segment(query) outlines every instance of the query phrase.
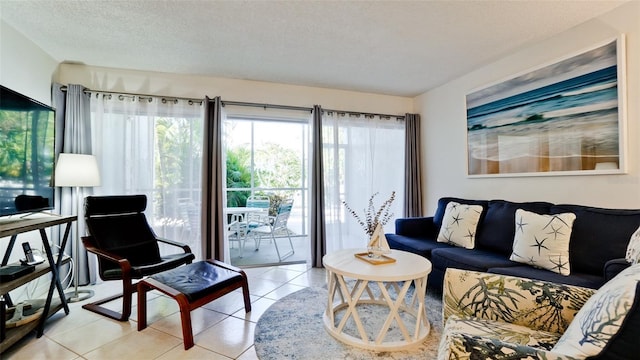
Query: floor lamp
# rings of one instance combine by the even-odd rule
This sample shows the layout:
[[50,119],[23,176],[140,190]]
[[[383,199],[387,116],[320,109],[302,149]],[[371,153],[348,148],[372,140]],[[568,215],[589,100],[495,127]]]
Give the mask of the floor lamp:
[[[55,170],[55,187],[75,187],[75,193],[77,201],[77,210],[79,213],[82,205],[81,187],[92,187],[100,185],[100,179],[97,162],[95,156],[91,155],[64,153],[59,154]],[[79,249],[80,243],[79,222],[83,220],[78,218],[76,222],[75,231],[75,249],[73,257],[75,262],[73,268],[75,292],[68,298],[68,302],[76,302],[84,300],[93,296],[93,291],[89,290],[78,290],[79,276]],[[86,295],[80,295],[81,293]]]

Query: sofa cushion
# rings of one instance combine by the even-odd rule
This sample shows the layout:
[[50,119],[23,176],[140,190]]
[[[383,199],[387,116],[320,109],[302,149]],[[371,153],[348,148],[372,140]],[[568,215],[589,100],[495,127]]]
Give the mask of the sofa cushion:
[[506,256],[494,253],[489,251],[476,249],[469,249],[454,247],[436,249],[432,250],[431,257],[431,261],[434,268],[444,269],[449,268],[455,268],[467,270],[481,271],[486,272],[489,268],[498,267],[503,267],[519,265],[518,263],[509,260]]
[[551,215],[542,215],[520,209],[516,210],[515,235],[512,254],[510,260],[549,270],[566,276],[570,275],[569,252],[569,242],[573,223],[576,215],[572,213],[566,213]]
[[390,248],[399,250],[406,251],[420,255],[430,259],[432,250],[440,248],[450,248],[451,245],[436,242],[435,240],[430,240],[410,237],[394,234],[385,234],[386,238]]
[[521,209],[540,214],[548,214],[552,204],[544,202],[536,202],[518,203],[501,200],[490,200],[485,216],[482,219],[477,231],[476,240],[477,248],[489,250],[508,256],[512,253],[512,246],[515,234],[515,213],[517,209]]
[[608,209],[571,205],[558,205],[552,207],[551,214],[567,212],[572,212],[576,214],[576,220],[574,221],[570,244],[570,258],[572,270],[587,273],[596,274],[602,276],[603,268],[606,262],[611,259],[624,258],[630,238],[640,224],[640,210]]
[[473,249],[475,245],[475,236],[478,223],[483,210],[483,206],[477,205],[462,204],[452,201],[447,204],[443,220],[443,225],[440,229],[437,241],[451,244],[451,245],[463,247],[469,249]]
[[[599,289],[581,308],[560,339],[552,349],[556,352],[578,358],[582,358],[599,355],[605,350],[629,355],[638,350],[637,340],[640,336],[640,327],[630,325],[637,325],[639,294],[638,288],[640,281],[640,264],[629,267]],[[614,344],[615,338],[628,339],[632,341],[619,341]]]
[[612,279],[616,276],[621,272],[632,265],[623,258],[619,259],[613,259],[606,262],[604,268],[604,283]]
[[626,255],[625,260],[632,264],[636,264],[640,263],[640,226],[633,234],[627,247]]
[[580,273],[572,271],[571,276],[566,276],[544,269],[540,269],[524,265],[517,265],[519,266],[499,267],[490,268],[487,272],[497,274],[542,280],[559,284],[563,284],[579,286],[594,289],[598,289],[604,282],[603,277],[591,274]]
[[474,205],[479,205],[483,207],[483,210],[487,208],[489,202],[485,200],[475,200],[465,199],[453,197],[443,197],[438,200],[438,206],[435,213],[433,217],[433,221],[435,225],[439,228],[442,226],[444,214],[448,203],[454,201],[461,204]]

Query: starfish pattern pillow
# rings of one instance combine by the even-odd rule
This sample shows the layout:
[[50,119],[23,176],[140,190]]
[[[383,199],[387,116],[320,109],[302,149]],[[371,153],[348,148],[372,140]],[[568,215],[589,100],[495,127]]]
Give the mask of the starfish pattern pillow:
[[576,215],[572,213],[567,213],[548,215],[542,215],[517,208],[515,220],[515,236],[510,260],[549,270],[566,276],[570,275],[569,252],[569,245],[572,228]]
[[462,204],[452,201],[447,204],[443,218],[443,223],[438,236],[437,241],[451,244],[452,245],[462,247],[469,249],[473,249],[475,245],[475,239],[477,226],[483,210],[482,205],[472,205]]

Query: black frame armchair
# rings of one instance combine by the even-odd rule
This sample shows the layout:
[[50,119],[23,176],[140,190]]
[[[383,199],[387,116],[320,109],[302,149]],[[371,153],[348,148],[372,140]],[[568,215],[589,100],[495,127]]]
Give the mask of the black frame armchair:
[[[137,290],[137,285],[132,279],[139,279],[192,262],[195,257],[191,252],[189,246],[178,242],[157,237],[148,223],[144,214],[147,203],[146,195],[124,195],[120,196],[90,196],[85,199],[85,219],[89,235],[82,238],[86,250],[98,256],[99,276],[103,281],[121,280],[123,285],[123,292],[95,302],[83,305],[84,309],[121,321],[127,321],[131,313],[132,296]],[[180,248],[183,252],[179,252],[166,255],[160,255],[159,242]],[[101,306],[103,304],[123,297],[122,313]]]

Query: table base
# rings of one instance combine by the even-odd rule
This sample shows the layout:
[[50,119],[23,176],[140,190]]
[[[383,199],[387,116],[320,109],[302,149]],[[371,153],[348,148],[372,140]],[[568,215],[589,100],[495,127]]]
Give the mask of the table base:
[[[327,309],[323,317],[324,327],[331,336],[347,344],[365,349],[379,351],[386,351],[406,349],[422,342],[429,335],[430,325],[426,315],[425,298],[427,278],[422,278],[396,282],[390,282],[359,280],[346,281],[344,276],[329,272],[329,291]],[[366,317],[358,312],[358,307],[367,304],[373,304],[387,307],[389,312],[381,328],[367,331],[361,320],[367,321]],[[396,331],[400,331],[402,339],[387,339],[394,324],[398,325]],[[353,335],[345,333],[345,326],[351,318],[358,331],[352,331]],[[408,291],[413,283],[415,291],[408,295]],[[415,323],[405,323],[407,318],[415,319]]]

